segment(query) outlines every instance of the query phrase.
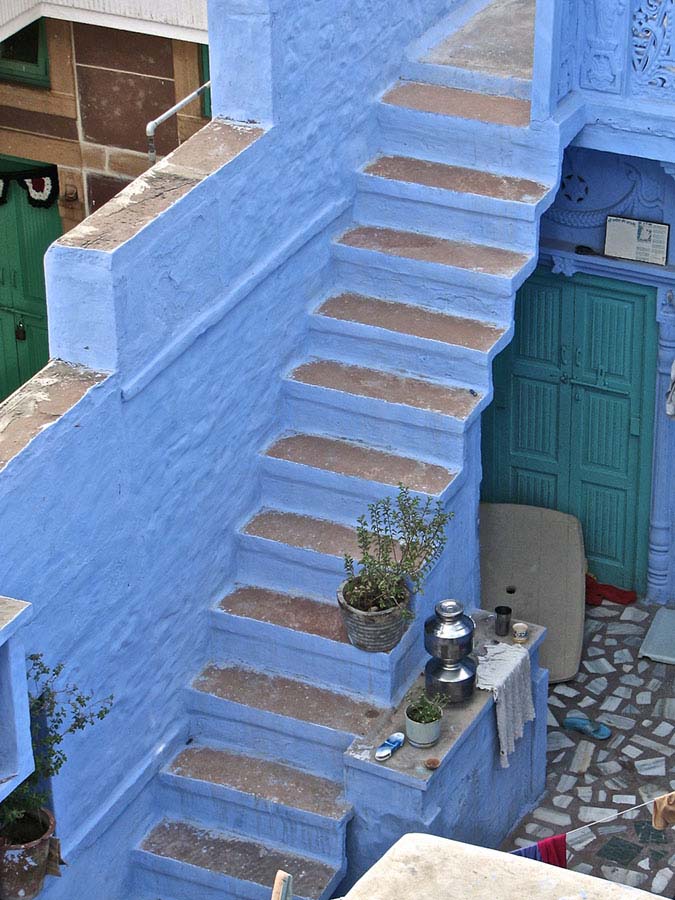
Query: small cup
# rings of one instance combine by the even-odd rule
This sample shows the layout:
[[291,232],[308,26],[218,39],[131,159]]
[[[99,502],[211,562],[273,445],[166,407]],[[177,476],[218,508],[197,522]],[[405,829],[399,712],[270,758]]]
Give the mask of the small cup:
[[527,642],[529,635],[529,629],[527,624],[522,622],[518,622],[513,624],[512,633],[514,643],[523,644]]
[[508,635],[510,630],[510,624],[512,609],[507,606],[497,606],[495,609],[496,618],[495,625],[495,633],[497,636],[504,637]]

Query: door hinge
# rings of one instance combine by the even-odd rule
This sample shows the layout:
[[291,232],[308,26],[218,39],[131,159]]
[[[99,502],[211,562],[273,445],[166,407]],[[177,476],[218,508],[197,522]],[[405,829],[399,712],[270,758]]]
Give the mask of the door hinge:
[[630,434],[634,436],[639,436],[641,432],[641,420],[639,416],[632,416],[630,422]]

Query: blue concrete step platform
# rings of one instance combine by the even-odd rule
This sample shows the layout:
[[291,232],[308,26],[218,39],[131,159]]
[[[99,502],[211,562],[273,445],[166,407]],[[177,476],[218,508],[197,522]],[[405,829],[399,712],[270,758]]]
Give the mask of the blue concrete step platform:
[[477,233],[485,243],[512,249],[533,250],[536,245],[537,232],[531,225],[555,186],[526,179],[404,156],[384,155],[368,164],[360,174],[354,216],[359,221],[386,227],[396,227],[403,221],[408,229],[468,241],[475,240]]
[[389,272],[424,276],[456,286],[476,289],[502,296],[510,296],[531,271],[532,254],[477,242],[450,239],[430,234],[376,226],[360,225],[351,229],[339,238],[335,246],[336,258],[368,265]]
[[423,157],[431,161],[503,173],[551,184],[557,179],[560,162],[558,148],[552,148],[552,126],[548,124],[534,128],[530,127],[531,110],[529,101],[454,88],[422,81],[401,81],[385,92],[378,107],[378,120],[381,130],[381,149],[388,155]]
[[310,318],[310,350],[314,357],[337,358],[355,364],[376,364],[443,381],[451,380],[455,385],[487,391],[490,385],[491,360],[504,346],[508,338],[505,328],[499,325],[441,312],[415,305],[346,292],[323,301]]
[[396,486],[402,483],[416,493],[437,497],[445,503],[456,473],[447,467],[385,451],[359,442],[306,433],[291,433],[278,439],[266,450],[260,461],[262,500],[266,507],[310,513],[320,509],[323,515],[353,523],[369,503],[395,491]]
[[337,687],[341,691],[379,706],[393,706],[403,691],[411,654],[419,651],[414,630],[406,632],[401,643],[389,653],[365,653],[352,646],[348,641],[341,615],[334,596],[319,600],[258,586],[238,585],[211,613],[211,647],[214,658],[284,675],[330,689]]
[[232,751],[271,759],[324,778],[341,781],[343,772],[342,754],[356,736],[364,734],[385,715],[385,709],[368,701],[319,687],[311,683],[241,666],[209,664],[194,681],[187,700],[192,723],[191,733],[204,743],[215,742]]
[[243,838],[237,835],[210,829],[185,821],[165,819],[153,828],[135,852],[137,885],[145,895],[170,900],[269,900],[274,879],[278,868],[294,874],[295,897],[310,900],[323,900],[331,895],[344,875],[342,869],[310,857],[298,855],[263,842]]
[[226,830],[237,835],[288,849],[293,852],[311,856],[339,867],[344,853],[346,825],[351,816],[351,809],[342,798],[342,785],[281,763],[231,751],[219,746],[202,745],[192,742],[169,765],[158,779],[157,798],[166,817],[183,821],[197,821],[205,827]]
[[292,371],[283,383],[287,422],[297,431],[320,429],[333,436],[365,442],[373,442],[382,447],[393,447],[402,455],[422,458],[438,462],[452,469],[462,457],[462,435],[470,420],[476,416],[487,399],[481,392],[448,382],[442,383],[410,377],[391,371],[347,364],[338,360],[314,359],[303,364]]

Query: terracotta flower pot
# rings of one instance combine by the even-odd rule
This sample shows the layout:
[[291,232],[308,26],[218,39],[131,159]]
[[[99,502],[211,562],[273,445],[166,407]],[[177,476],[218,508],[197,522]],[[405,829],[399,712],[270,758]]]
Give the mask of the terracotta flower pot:
[[0,900],[32,900],[42,891],[47,870],[50,841],[55,829],[55,819],[49,810],[43,809],[34,815],[44,829],[40,837],[30,842],[21,844],[0,844]]
[[408,709],[405,710],[405,731],[407,739],[412,746],[423,748],[427,748],[432,746],[437,743],[440,737],[441,725],[441,717],[430,723],[420,723],[408,717]]
[[408,608],[410,596],[408,591],[408,603],[390,609],[367,612],[356,609],[347,603],[344,596],[345,581],[339,587],[337,593],[338,602],[346,627],[347,633],[350,643],[360,649],[370,652],[387,652],[394,648],[400,641],[405,630],[405,622],[404,613]]

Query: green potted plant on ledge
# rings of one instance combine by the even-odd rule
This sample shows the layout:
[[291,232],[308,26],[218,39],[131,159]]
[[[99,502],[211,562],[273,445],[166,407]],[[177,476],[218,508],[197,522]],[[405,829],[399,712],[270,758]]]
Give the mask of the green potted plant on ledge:
[[346,579],[338,589],[338,602],[344,618],[349,639],[354,646],[370,652],[386,652],[394,648],[403,635],[406,618],[410,617],[409,605],[412,596],[421,591],[425,579],[442,552],[447,539],[445,527],[451,515],[444,512],[440,503],[429,498],[423,502],[419,496],[413,496],[405,485],[400,485],[396,498],[387,497],[368,505],[368,514],[358,518],[356,532],[360,557],[358,561],[346,553],[344,557]]
[[423,687],[412,692],[408,697],[405,712],[405,731],[407,739],[412,746],[423,748],[427,748],[436,744],[440,737],[442,714],[449,700],[443,695],[439,694],[429,697]]
[[[42,890],[54,842],[55,818],[45,805],[48,801],[48,780],[60,771],[67,758],[61,746],[64,737],[104,718],[110,712],[113,697],[96,702],[91,694],[83,693],[73,684],[57,684],[65,666],[61,663],[52,668],[46,665],[41,654],[28,656],[29,700],[31,732],[35,769],[0,805],[0,899],[5,900],[33,900]],[[55,862],[56,870],[59,861],[57,852]]]

